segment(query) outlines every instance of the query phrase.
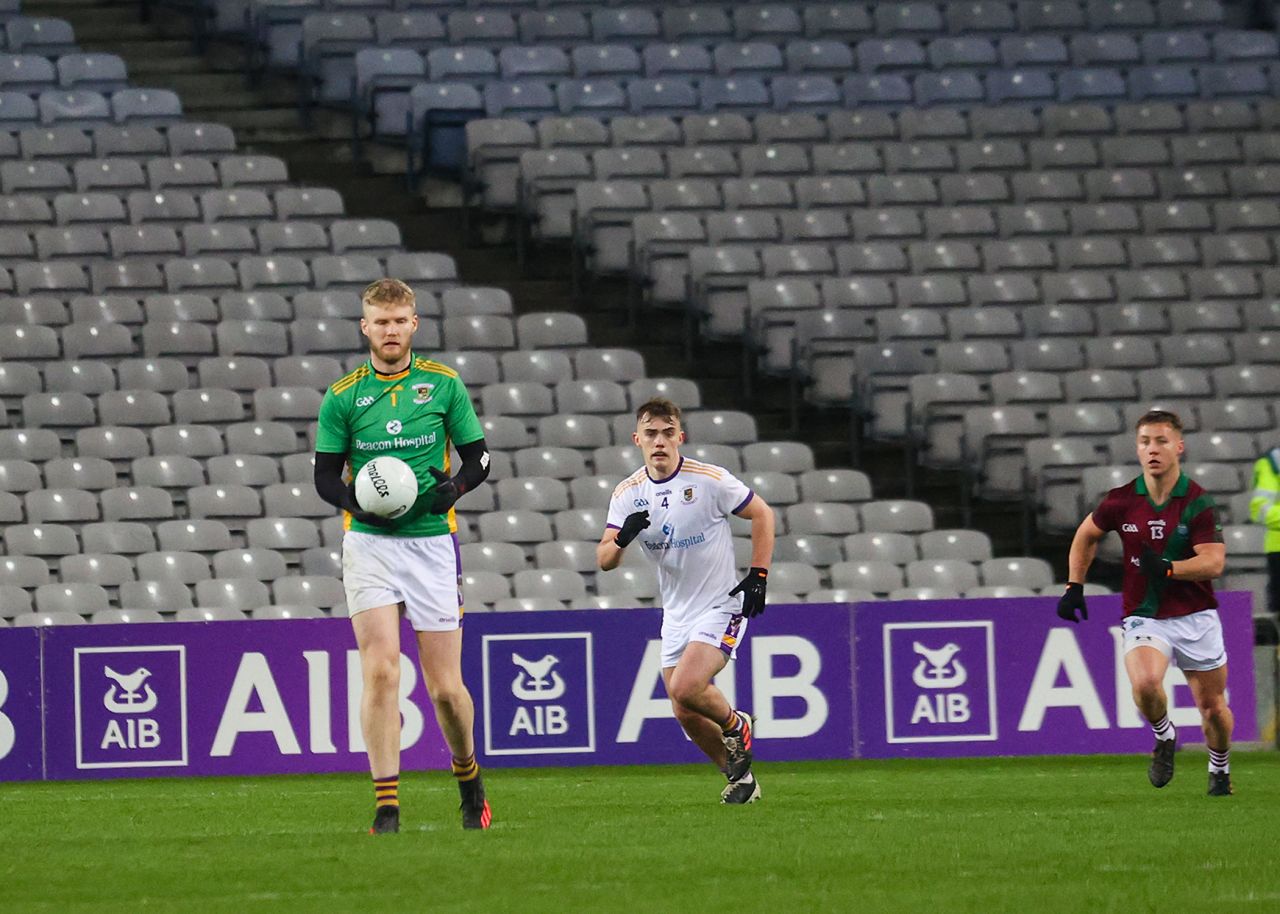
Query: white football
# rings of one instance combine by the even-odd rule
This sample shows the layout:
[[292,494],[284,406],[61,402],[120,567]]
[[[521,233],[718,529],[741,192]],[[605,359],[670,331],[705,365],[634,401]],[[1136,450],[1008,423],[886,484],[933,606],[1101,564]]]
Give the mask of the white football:
[[389,519],[400,517],[412,507],[418,495],[418,481],[412,469],[402,460],[393,456],[382,456],[370,460],[362,467],[357,475],[355,485],[356,500],[364,511]]

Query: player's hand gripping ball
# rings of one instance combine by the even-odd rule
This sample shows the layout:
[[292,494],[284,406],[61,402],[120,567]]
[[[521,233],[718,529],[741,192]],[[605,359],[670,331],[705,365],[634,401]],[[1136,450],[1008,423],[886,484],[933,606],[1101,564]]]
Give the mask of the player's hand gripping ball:
[[355,482],[355,494],[358,505],[365,512],[386,519],[398,518],[405,514],[415,503],[419,491],[418,481],[412,469],[404,461],[392,456],[381,456],[368,461],[357,474]]

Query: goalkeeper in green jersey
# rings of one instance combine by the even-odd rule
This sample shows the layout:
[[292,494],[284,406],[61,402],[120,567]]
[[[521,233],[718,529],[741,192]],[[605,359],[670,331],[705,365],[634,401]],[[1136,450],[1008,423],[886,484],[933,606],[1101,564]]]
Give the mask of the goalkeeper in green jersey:
[[[451,755],[462,798],[462,821],[465,828],[489,828],[491,815],[475,755],[473,734],[474,706],[461,674],[462,577],[453,503],[488,477],[489,461],[483,431],[461,378],[449,367],[415,354],[410,345],[418,324],[414,291],[400,280],[382,278],[363,291],[361,329],[369,342],[369,359],[329,387],[320,406],[315,459],[315,484],[320,497],[344,511],[343,579],[362,666],[361,722],[375,788],[376,810],[371,833],[395,832],[399,829],[400,665],[400,616],[407,617],[415,631],[425,684]],[[402,459],[413,469],[419,484],[419,497],[405,514],[391,521],[363,511],[342,471],[349,465],[352,480],[369,459],[387,454]],[[449,444],[455,446],[462,464],[451,476]]]

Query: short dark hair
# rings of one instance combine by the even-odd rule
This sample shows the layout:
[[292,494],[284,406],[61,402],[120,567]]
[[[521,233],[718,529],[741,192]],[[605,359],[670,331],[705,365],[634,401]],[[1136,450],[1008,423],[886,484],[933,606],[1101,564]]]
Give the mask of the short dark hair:
[[1166,424],[1170,426],[1180,434],[1183,430],[1183,426],[1179,416],[1171,411],[1159,409],[1152,409],[1143,414],[1137,421],[1134,428],[1135,432],[1142,427],[1148,425]]
[[669,399],[661,397],[655,397],[648,400],[637,408],[635,415],[637,423],[644,420],[646,416],[650,418],[664,418],[669,419],[678,424],[682,421],[680,408]]

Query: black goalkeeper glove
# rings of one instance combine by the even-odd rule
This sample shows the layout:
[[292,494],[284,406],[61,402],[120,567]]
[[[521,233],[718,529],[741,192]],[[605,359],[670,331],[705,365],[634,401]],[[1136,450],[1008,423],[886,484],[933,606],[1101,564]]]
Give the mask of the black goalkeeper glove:
[[747,618],[752,618],[763,613],[765,607],[768,569],[752,566],[747,575],[734,589],[729,592],[729,597],[741,593],[743,597],[742,606],[742,615]]
[[432,502],[428,511],[432,514],[446,514],[454,505],[463,493],[455,480],[446,475],[442,470],[432,466],[429,471],[438,484],[432,489]]
[[625,548],[638,536],[640,532],[649,526],[649,512],[645,510],[632,513],[625,520],[615,537],[615,542],[619,548]]
[[1139,561],[1140,570],[1145,576],[1154,581],[1162,581],[1172,576],[1172,562],[1148,547],[1143,552]]
[[358,522],[371,526],[383,528],[391,527],[394,523],[391,519],[365,511],[360,506],[355,493],[355,485],[353,481],[347,487],[344,508]]
[[[1061,619],[1075,623],[1088,619],[1088,615],[1082,583],[1067,583],[1066,589],[1057,606],[1057,614]],[[1077,609],[1081,615],[1079,619],[1076,615]]]

